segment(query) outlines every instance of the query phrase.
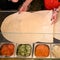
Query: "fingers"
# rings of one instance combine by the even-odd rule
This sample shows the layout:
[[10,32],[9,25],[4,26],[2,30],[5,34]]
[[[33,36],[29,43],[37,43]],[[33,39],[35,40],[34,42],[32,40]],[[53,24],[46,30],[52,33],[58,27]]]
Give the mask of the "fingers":
[[29,9],[28,8],[27,6],[21,6],[23,7],[19,8],[19,13],[24,12],[25,12]]
[[33,0],[25,0],[25,1],[22,5],[22,6],[19,10],[19,12],[23,12],[27,11],[29,6],[32,1]]
[[14,3],[16,3],[20,0],[10,0]]
[[24,8],[22,7],[20,8],[19,9],[19,13],[24,11]]
[[57,19],[53,19],[51,23],[51,24],[55,24],[57,21]]
[[58,12],[55,11],[52,16],[52,20],[51,24],[55,24],[57,21],[57,16]]

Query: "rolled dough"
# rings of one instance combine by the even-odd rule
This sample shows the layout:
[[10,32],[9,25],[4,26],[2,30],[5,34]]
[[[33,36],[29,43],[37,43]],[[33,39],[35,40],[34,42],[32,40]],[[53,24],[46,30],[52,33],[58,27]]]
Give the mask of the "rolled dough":
[[54,37],[60,40],[60,13],[59,11],[57,18],[57,22],[55,23],[54,30]]
[[30,43],[39,42],[37,41],[42,42],[53,42],[53,25],[51,25],[51,23],[52,11],[50,10],[46,10],[48,11],[40,11],[31,13],[29,12],[23,12],[19,14],[17,13],[12,14],[5,18],[1,26],[1,30],[2,34],[7,40],[17,43]]

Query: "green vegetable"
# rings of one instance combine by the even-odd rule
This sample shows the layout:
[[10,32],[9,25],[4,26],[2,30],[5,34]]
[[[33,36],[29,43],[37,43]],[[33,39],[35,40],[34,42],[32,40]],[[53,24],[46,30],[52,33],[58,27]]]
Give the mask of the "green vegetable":
[[31,45],[27,44],[20,44],[17,48],[17,55],[24,56],[25,57],[30,56],[31,52]]

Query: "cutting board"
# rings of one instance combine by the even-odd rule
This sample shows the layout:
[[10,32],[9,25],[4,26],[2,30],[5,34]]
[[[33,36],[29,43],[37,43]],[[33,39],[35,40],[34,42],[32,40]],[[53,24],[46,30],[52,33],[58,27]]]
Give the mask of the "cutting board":
[[10,15],[6,17],[2,23],[1,28],[2,35],[8,40],[12,42],[19,43],[28,43],[41,42],[53,42],[53,23],[51,26],[51,22],[52,12],[51,10],[47,10],[45,11],[41,11],[30,13],[32,12],[23,12],[19,14],[18,12]]

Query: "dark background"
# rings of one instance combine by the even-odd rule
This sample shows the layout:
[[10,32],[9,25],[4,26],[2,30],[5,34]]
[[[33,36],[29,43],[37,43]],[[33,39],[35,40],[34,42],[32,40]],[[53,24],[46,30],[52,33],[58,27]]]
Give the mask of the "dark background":
[[[3,21],[9,15],[16,12],[16,11],[0,11],[0,28]],[[1,34],[1,30],[0,30],[0,42],[10,42],[2,36],[2,34]],[[1,28],[0,29],[1,29]]]
[[3,10],[16,10],[22,5],[25,0],[20,0],[16,3],[11,2],[11,0],[0,0],[0,9]]

